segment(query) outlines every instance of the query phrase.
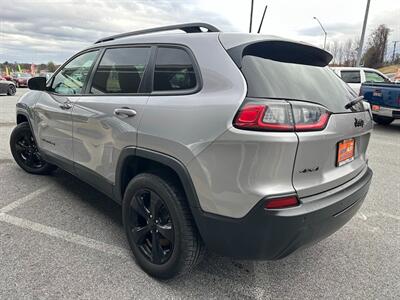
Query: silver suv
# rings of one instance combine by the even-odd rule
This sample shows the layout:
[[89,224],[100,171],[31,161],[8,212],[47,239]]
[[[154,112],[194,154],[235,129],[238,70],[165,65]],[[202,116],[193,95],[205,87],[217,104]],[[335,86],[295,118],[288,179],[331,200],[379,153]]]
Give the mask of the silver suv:
[[[328,236],[347,222],[360,207],[368,191],[372,175],[366,155],[372,126],[370,110],[344,82],[326,66],[332,57],[327,51],[309,45],[271,36],[230,33],[223,33],[213,26],[200,22],[127,33],[103,39],[75,55],[59,68],[47,83],[40,76],[29,81],[30,90],[17,103],[17,125],[12,134],[10,143],[13,156],[22,169],[34,174],[47,174],[59,167],[79,177],[122,205],[123,221],[129,243],[138,264],[151,276],[164,279],[179,275],[192,268],[200,261],[205,247],[219,254],[241,259],[281,259],[299,248]],[[165,31],[182,29],[183,33]]]

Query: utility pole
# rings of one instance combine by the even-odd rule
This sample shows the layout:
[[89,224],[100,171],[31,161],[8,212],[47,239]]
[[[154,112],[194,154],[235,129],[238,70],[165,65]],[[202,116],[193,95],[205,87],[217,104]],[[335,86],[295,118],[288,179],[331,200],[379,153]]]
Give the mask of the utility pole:
[[322,24],[317,17],[314,16],[313,19],[315,19],[319,24],[324,33],[324,44],[323,49],[327,48],[326,47],[327,32],[325,30]]
[[249,32],[250,34],[252,30],[252,26],[253,12],[254,0],[251,0],[251,4],[250,19]]
[[366,26],[367,24],[368,14],[369,12],[370,0],[367,0],[367,2],[364,19],[363,24],[362,32],[361,34],[360,43],[358,49],[356,66],[358,67],[360,66],[362,51],[364,42]]
[[394,45],[392,59],[393,62],[395,60],[396,48],[397,43],[400,42],[400,41],[393,41]]

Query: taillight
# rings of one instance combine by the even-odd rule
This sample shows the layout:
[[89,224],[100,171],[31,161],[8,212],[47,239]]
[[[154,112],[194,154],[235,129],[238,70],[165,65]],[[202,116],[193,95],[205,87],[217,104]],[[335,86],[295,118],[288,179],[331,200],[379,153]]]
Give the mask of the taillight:
[[270,199],[265,202],[264,208],[267,209],[280,209],[298,206],[300,204],[296,196],[287,196],[285,197],[278,198],[272,199]]
[[330,112],[321,106],[304,102],[295,101],[290,103],[284,100],[274,100],[252,101],[247,100],[239,110],[234,120],[233,125],[237,128],[241,129],[265,131],[312,131],[321,130],[325,128],[329,120]]
[[328,122],[330,114],[324,107],[312,104],[299,102],[294,102],[296,103],[292,103],[292,109],[294,117],[295,127],[295,131],[314,131],[321,130],[325,128]]

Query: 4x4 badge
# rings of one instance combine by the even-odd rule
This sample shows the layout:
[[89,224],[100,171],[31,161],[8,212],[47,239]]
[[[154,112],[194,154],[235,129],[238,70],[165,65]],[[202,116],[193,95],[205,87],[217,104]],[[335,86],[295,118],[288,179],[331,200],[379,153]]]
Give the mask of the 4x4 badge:
[[363,127],[364,125],[364,121],[365,120],[361,119],[354,118],[355,122],[354,120],[354,126],[357,127]]

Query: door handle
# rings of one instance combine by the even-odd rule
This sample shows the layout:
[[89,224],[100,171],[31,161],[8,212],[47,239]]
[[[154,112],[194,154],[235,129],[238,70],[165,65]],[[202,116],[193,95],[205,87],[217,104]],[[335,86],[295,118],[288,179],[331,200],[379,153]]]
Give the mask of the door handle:
[[59,107],[64,110],[67,110],[72,108],[72,104],[70,102],[67,102],[60,104]]
[[119,108],[114,110],[114,114],[117,116],[121,116],[124,115],[128,117],[131,117],[136,115],[138,113],[134,110],[129,108]]

